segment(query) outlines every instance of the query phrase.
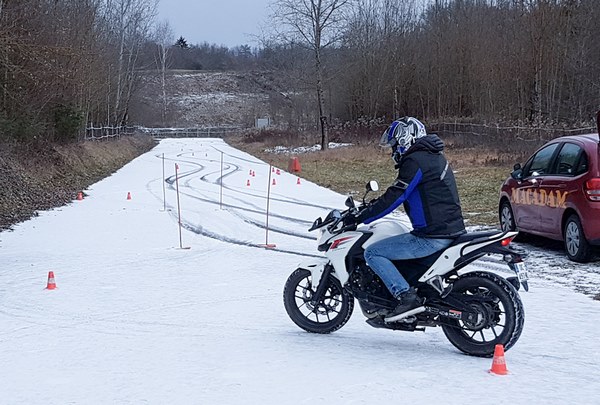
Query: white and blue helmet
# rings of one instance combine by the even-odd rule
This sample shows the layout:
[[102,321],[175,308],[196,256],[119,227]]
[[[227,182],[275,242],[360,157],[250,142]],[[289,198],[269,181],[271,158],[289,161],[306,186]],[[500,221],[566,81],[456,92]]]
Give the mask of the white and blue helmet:
[[427,135],[425,127],[420,121],[412,117],[404,117],[394,121],[386,130],[383,134],[380,143],[383,146],[391,146],[393,151],[392,156],[395,161],[399,162],[401,156],[415,143],[417,139],[421,138]]

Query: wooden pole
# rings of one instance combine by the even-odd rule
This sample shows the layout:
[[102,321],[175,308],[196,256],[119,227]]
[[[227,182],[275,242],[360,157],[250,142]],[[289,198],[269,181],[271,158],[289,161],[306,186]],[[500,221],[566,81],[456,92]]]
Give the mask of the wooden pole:
[[266,238],[264,247],[267,248],[273,248],[277,246],[274,244],[269,244],[268,242],[269,220],[269,213],[270,197],[271,179],[272,167],[270,164],[269,168],[268,185],[267,197],[266,216]]
[[220,182],[220,209],[222,209],[222,205],[223,189],[223,156],[224,154],[221,150],[221,163]]
[[182,242],[181,220],[180,200],[179,196],[178,179],[178,166],[176,162],[175,164],[176,182],[177,200],[178,214],[179,234],[180,248],[183,249]]
[[166,198],[165,179],[165,165],[164,152],[162,155],[162,180],[163,194],[163,198],[164,206],[163,211],[166,211]]

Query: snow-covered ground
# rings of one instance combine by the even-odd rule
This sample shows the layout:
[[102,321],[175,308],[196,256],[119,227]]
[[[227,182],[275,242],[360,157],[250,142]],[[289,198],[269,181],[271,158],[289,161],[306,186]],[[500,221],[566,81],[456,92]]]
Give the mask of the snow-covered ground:
[[[411,334],[368,327],[358,309],[346,327],[330,335],[312,335],[301,330],[288,319],[281,300],[285,279],[306,254],[316,254],[314,236],[306,231],[312,221],[332,207],[343,207],[345,197],[286,173],[272,173],[266,164],[215,139],[164,140],[156,148],[90,188],[84,200],[47,212],[0,235],[0,404],[372,404],[376,403],[519,404],[600,404],[600,303],[574,290],[583,278],[587,293],[598,293],[597,262],[574,272],[556,269],[567,263],[560,251],[544,254],[539,247],[519,246],[530,251],[530,292],[521,294],[526,311],[525,330],[516,345],[505,354],[510,375],[500,376],[488,373],[492,360],[464,356],[447,341],[439,328]],[[182,222],[181,249],[178,230],[175,163],[179,165]],[[44,289],[48,272],[53,270],[58,288],[52,291]],[[270,192],[268,236],[264,228],[268,183]],[[259,247],[266,242],[277,244],[275,250]],[[167,182],[162,182],[163,153]]]

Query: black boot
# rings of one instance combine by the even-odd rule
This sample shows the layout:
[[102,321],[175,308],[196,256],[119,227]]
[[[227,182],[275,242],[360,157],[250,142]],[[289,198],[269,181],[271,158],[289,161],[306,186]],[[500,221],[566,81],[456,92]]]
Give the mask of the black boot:
[[392,317],[401,314],[418,307],[422,304],[422,300],[418,296],[415,290],[411,287],[408,291],[403,292],[397,299],[399,302],[391,314],[388,315],[388,317]]

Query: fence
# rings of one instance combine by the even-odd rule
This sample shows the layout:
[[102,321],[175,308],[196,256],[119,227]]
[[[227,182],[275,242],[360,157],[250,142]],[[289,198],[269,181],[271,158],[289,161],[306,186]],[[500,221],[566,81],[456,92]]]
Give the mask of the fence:
[[576,135],[596,132],[596,127],[586,127],[571,129],[536,127],[503,126],[469,123],[451,123],[443,122],[429,124],[428,130],[445,136],[470,136],[496,138],[499,142],[504,143],[511,140],[540,143],[560,136],[571,135]]
[[86,129],[85,140],[103,140],[113,138],[118,138],[125,135],[132,135],[136,133],[151,136],[156,139],[194,137],[214,137],[219,138],[238,131],[242,128],[236,127],[215,127],[193,128],[153,128],[134,126],[118,126],[116,127],[109,126],[105,127],[90,127]]
[[240,127],[205,127],[203,128],[138,128],[143,133],[151,136],[156,139],[173,138],[196,137],[219,138],[230,134],[239,131]]
[[94,141],[101,140],[105,140],[115,138],[119,138],[124,135],[133,135],[139,127],[131,126],[113,126],[93,127],[94,126],[86,128],[84,140],[90,140]]
[[428,132],[435,133],[441,136],[447,146],[455,148],[484,148],[497,151],[499,157],[504,154],[511,156],[525,158],[546,142],[557,137],[568,135],[577,135],[597,132],[595,127],[585,127],[572,129],[537,127],[505,126],[500,126],[483,124],[455,123],[443,122],[439,123],[429,123]]

